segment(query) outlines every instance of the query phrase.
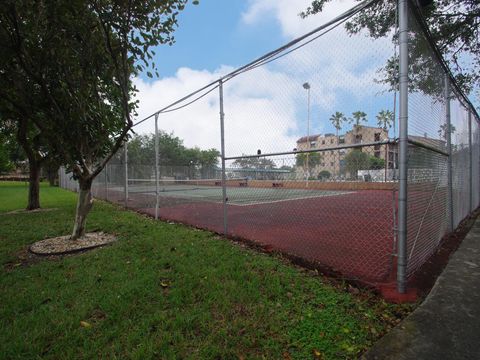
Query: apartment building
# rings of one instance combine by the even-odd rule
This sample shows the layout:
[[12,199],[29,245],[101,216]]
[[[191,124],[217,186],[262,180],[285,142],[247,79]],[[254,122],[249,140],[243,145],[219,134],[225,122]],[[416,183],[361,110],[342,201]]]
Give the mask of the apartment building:
[[[312,135],[308,137],[303,137],[297,140],[297,150],[320,149],[326,149],[359,144],[373,143],[388,140],[388,131],[380,127],[360,126],[354,125],[352,130],[348,131],[344,134],[337,135],[329,133]],[[317,178],[322,171],[328,171],[332,177],[339,178],[346,178],[351,177],[346,168],[345,157],[354,148],[347,148],[345,149],[336,149],[319,151],[320,156],[311,154],[309,156],[309,164],[307,169],[306,159],[301,163],[297,163],[297,178],[305,178],[309,173],[309,177]],[[393,146],[379,145],[359,147],[357,149],[377,158],[384,160],[387,168],[392,169],[394,165],[395,158],[394,154],[395,150]]]

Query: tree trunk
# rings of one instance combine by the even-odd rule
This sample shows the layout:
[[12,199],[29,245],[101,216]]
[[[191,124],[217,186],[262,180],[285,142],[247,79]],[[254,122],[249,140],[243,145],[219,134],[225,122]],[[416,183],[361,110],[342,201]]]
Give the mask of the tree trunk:
[[40,186],[40,163],[32,159],[29,159],[29,186],[27,210],[34,210],[40,208],[40,200],[39,196]]
[[55,183],[56,177],[50,173],[47,174],[49,185],[49,186],[53,187],[56,186],[56,181]]
[[59,167],[50,165],[46,167],[47,178],[50,186],[57,186],[57,180]]
[[91,209],[93,205],[93,198],[91,192],[92,179],[86,180],[79,180],[79,192],[76,210],[75,222],[71,240],[75,240],[84,236],[85,234],[86,220],[87,216]]

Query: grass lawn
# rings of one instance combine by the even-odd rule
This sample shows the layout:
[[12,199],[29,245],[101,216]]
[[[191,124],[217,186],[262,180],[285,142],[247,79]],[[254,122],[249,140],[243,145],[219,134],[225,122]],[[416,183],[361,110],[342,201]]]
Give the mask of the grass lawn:
[[28,246],[38,240],[67,234],[71,231],[76,197],[74,193],[45,185],[41,187],[41,204],[52,211],[29,213],[9,213],[26,205],[26,183],[0,182],[0,359],[72,359],[76,358],[143,359],[321,359],[354,358],[368,347],[395,322],[398,315],[407,311],[406,307],[388,305],[363,291],[355,295],[311,272],[297,268],[280,258],[255,252],[210,233],[179,225],[160,222],[100,201],[96,202],[87,222],[88,231],[100,230],[116,234],[119,241],[112,245],[76,255],[50,259],[33,257],[25,252]]

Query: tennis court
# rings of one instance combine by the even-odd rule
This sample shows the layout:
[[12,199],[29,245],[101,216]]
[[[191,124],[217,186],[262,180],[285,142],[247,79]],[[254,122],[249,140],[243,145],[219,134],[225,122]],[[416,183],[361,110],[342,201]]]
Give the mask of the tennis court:
[[[240,206],[245,206],[259,204],[328,197],[349,194],[351,191],[338,191],[332,190],[310,189],[305,184],[303,189],[297,188],[290,188],[284,187],[285,182],[274,182],[278,186],[270,188],[264,187],[260,188],[246,178],[240,179],[230,179],[226,181],[227,189],[227,201],[229,205]],[[187,199],[223,203],[222,182],[220,179],[211,179],[209,180],[159,180],[158,185],[158,190],[160,202],[170,199]],[[145,194],[156,197],[156,184],[155,180],[145,179],[131,179],[129,182],[129,193]],[[111,190],[122,191],[121,187]]]
[[[394,245],[394,225],[397,202],[395,184],[337,183],[325,183],[313,182],[308,185],[304,182],[254,181],[236,179],[227,181],[226,193],[227,201],[226,207],[228,231],[227,236],[259,246],[268,251],[277,251],[304,262],[310,263],[322,269],[341,274],[350,279],[356,279],[368,284],[384,283],[390,281],[392,276]],[[158,215],[161,219],[185,224],[223,234],[224,223],[221,180],[169,180],[159,182]],[[156,196],[155,180],[129,181],[128,206],[140,212],[155,216]],[[106,198],[122,203],[124,195],[122,186],[110,186]],[[97,197],[105,197],[100,192]]]

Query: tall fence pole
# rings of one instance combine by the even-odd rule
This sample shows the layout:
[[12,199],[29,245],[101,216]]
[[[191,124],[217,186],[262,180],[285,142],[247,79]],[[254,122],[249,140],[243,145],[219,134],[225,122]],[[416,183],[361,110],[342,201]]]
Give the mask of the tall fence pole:
[[452,169],[452,153],[451,136],[452,130],[451,121],[450,98],[451,97],[450,90],[450,79],[447,74],[445,77],[445,91],[446,113],[446,125],[445,134],[447,149],[448,156],[447,163],[447,193],[448,201],[449,217],[448,228],[449,232],[452,232],[454,228],[453,197],[453,192]]
[[128,190],[128,142],[126,141],[124,145],[124,177],[125,175],[124,184],[124,205],[126,209],[128,206],[128,195],[129,197]]
[[399,114],[399,174],[398,227],[397,266],[397,289],[399,293],[406,293],[407,248],[407,203],[408,169],[408,0],[399,0],[398,4],[399,10],[399,99],[400,103]]
[[155,219],[158,219],[159,203],[159,150],[158,129],[158,114],[155,114],[155,192],[156,196],[155,209]]
[[468,135],[469,157],[469,206],[469,210],[472,211],[474,210],[473,205],[473,162],[472,135],[473,137],[472,130],[472,120],[471,111],[469,108],[468,113]]
[[105,186],[104,195],[104,200],[108,200],[108,164],[106,164],[104,168],[104,188]]
[[221,154],[222,176],[222,187],[223,209],[223,221],[224,235],[227,236],[228,227],[227,214],[227,204],[226,181],[225,158],[225,148],[224,125],[224,115],[223,92],[223,82],[221,79],[219,82],[219,97],[220,115],[221,149]]

